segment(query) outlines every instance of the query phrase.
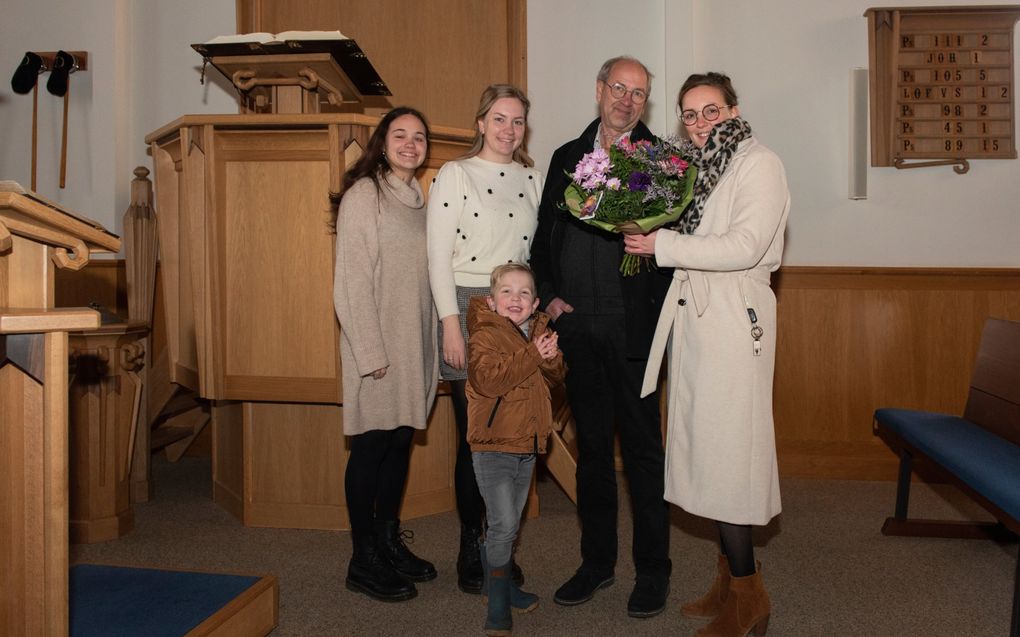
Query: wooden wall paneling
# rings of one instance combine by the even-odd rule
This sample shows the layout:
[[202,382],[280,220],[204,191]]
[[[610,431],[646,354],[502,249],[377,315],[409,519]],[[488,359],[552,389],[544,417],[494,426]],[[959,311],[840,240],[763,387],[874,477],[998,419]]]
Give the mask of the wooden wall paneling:
[[507,68],[509,82],[525,90],[527,86],[527,4],[526,0],[508,0],[506,4],[507,8]]
[[295,0],[284,4],[265,0],[237,0],[238,28],[242,31],[327,30],[336,29],[357,41],[393,94],[387,106],[378,104],[378,100],[369,100],[367,112],[376,113],[404,103],[421,109],[433,124],[466,127],[472,127],[478,97],[486,85],[497,82],[513,82],[526,89],[526,0],[492,0],[485,2],[470,0],[435,0],[425,3],[410,3],[403,0]]
[[893,406],[961,414],[982,326],[986,317],[1020,318],[1020,270],[1000,270],[801,268],[783,268],[775,281],[779,305],[779,327],[775,389],[776,432],[781,476],[797,477],[868,479],[895,479],[897,460],[871,433],[871,416],[876,407]]

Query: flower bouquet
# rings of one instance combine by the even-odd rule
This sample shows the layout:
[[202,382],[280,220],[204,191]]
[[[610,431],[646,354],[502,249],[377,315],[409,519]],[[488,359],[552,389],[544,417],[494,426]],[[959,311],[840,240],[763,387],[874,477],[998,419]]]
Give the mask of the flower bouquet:
[[[606,150],[599,148],[583,156],[570,176],[572,181],[565,191],[564,201],[567,209],[578,219],[607,231],[631,234],[644,234],[678,219],[692,199],[697,170],[687,160],[694,152],[690,142],[667,139],[654,142],[621,140]],[[629,254],[624,256],[620,269],[625,276],[637,274],[644,258]]]

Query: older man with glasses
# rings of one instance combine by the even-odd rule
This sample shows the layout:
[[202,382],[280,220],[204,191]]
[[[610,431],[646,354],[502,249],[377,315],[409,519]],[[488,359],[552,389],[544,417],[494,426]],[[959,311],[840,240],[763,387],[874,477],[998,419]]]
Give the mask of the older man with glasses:
[[608,59],[597,74],[595,94],[600,114],[578,138],[563,145],[552,156],[539,210],[539,222],[530,257],[542,299],[554,321],[568,368],[566,390],[576,425],[579,455],[577,472],[578,510],[581,523],[581,567],[555,594],[554,601],[567,607],[588,602],[597,591],[613,584],[617,556],[617,488],[615,471],[614,434],[617,429],[633,510],[633,558],[637,579],[628,603],[628,615],[639,618],[656,616],[664,609],[669,590],[669,509],[663,498],[664,460],[657,392],[642,399],[639,394],[652,336],[671,274],[653,268],[625,278],[618,269],[624,251],[621,237],[578,221],[563,208],[564,192],[570,181],[569,176],[582,156],[598,147],[607,148],[621,140],[655,140],[641,120],[650,90],[651,73],[639,60],[625,56]]

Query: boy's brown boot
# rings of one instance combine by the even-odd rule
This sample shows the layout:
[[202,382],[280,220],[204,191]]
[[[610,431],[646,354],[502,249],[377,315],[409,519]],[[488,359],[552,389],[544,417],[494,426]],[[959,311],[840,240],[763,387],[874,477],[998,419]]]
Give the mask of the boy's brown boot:
[[727,557],[721,553],[718,557],[717,575],[709,591],[696,600],[685,603],[681,606],[681,612],[685,617],[711,619],[718,615],[729,590],[730,580],[730,572]]

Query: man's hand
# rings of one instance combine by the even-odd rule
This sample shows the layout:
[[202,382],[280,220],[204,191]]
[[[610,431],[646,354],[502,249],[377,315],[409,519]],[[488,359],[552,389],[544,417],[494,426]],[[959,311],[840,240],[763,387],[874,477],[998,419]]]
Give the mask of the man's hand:
[[572,313],[575,309],[558,296],[548,303],[547,308],[547,312],[554,321],[558,319],[563,313]]
[[378,380],[382,379],[386,374],[388,368],[384,367],[376,370],[365,376],[371,376],[373,379]]
[[624,235],[625,253],[641,256],[654,256],[655,252],[655,243],[658,230],[645,234],[628,234]]

